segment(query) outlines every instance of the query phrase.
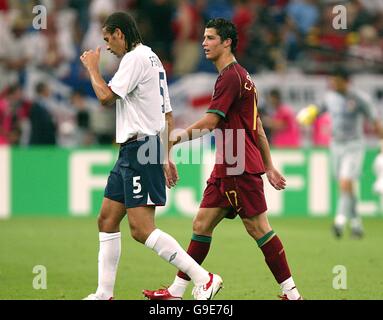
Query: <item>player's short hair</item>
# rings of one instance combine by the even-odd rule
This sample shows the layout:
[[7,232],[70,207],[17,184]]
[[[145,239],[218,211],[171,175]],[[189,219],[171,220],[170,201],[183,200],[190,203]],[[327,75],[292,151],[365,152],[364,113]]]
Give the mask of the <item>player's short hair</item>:
[[330,75],[334,77],[338,77],[343,79],[345,80],[349,80],[351,76],[350,72],[345,68],[341,67],[336,67],[331,73]]
[[280,90],[276,88],[272,88],[269,93],[270,96],[273,97],[278,98],[276,99],[281,100],[281,94]]
[[217,33],[220,37],[222,41],[229,39],[232,39],[231,48],[232,53],[235,53],[237,47],[238,39],[238,35],[236,27],[230,20],[228,20],[221,18],[215,18],[207,22],[206,27],[207,28],[212,28],[216,29]]
[[48,87],[47,83],[43,82],[38,82],[35,87],[35,92],[38,94],[42,94]]
[[126,12],[115,12],[108,17],[104,22],[103,27],[108,33],[113,34],[118,27],[121,31],[125,36],[125,40],[127,45],[128,52],[136,45],[143,42],[135,21],[131,15]]

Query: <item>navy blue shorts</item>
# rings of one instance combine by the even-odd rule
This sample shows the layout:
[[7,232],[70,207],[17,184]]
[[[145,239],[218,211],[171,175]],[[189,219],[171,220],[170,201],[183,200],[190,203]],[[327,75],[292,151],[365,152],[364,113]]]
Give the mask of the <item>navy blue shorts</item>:
[[162,162],[162,145],[159,136],[147,136],[131,142],[120,147],[119,156],[117,161],[108,178],[104,194],[105,197],[125,204],[126,208],[132,208],[151,205],[158,206],[164,206],[166,202],[166,188]]

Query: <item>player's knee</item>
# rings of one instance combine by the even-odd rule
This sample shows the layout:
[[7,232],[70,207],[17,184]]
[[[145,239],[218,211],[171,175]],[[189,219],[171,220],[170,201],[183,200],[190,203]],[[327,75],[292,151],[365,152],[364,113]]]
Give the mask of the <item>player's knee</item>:
[[107,220],[105,216],[101,214],[100,213],[97,220],[99,231],[102,232],[103,232],[106,226],[107,222]]
[[131,235],[134,240],[141,243],[145,243],[146,239],[143,235],[139,230],[134,229],[132,230],[131,228]]
[[256,221],[248,221],[244,220],[244,223],[246,230],[250,236],[256,240],[258,240],[259,239],[270,231],[271,231],[271,226],[267,223],[259,223]]
[[106,215],[102,213],[99,214],[97,222],[98,222],[98,228],[100,232],[118,232],[119,230],[119,223],[118,223],[111,218]]
[[149,235],[144,229],[137,226],[133,224],[130,224],[130,229],[131,237],[136,241],[144,244]]
[[342,192],[352,193],[353,191],[353,182],[350,180],[348,180],[344,179],[340,181],[340,188]]
[[200,219],[196,218],[193,221],[193,233],[199,235],[205,235],[210,236],[213,230],[212,229],[207,223]]
[[255,226],[246,225],[246,230],[249,235],[253,238],[256,239],[259,237],[260,232],[259,228],[258,230]]

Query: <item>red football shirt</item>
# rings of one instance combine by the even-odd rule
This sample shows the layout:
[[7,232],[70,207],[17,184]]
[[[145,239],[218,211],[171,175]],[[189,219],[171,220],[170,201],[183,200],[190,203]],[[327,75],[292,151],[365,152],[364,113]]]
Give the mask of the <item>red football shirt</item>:
[[244,172],[255,174],[262,174],[265,170],[261,154],[258,145],[258,135],[256,122],[258,116],[257,109],[257,95],[256,88],[250,76],[246,70],[236,62],[234,62],[225,68],[219,75],[216,81],[212,100],[209,108],[207,112],[219,114],[222,118],[215,131],[216,143],[216,163],[211,176],[218,178],[235,175],[240,175]]

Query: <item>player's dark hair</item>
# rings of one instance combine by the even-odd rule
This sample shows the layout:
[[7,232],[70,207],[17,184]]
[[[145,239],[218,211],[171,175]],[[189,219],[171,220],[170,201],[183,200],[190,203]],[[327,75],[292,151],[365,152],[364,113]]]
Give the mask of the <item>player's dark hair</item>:
[[345,68],[341,67],[337,67],[331,72],[331,76],[335,77],[339,77],[345,80],[349,80],[351,75],[349,71]]
[[281,100],[281,93],[279,89],[275,88],[274,88],[270,90],[269,95],[276,98],[276,99]]
[[108,17],[104,23],[103,27],[108,33],[113,34],[117,28],[121,30],[121,32],[125,35],[125,39],[128,52],[137,44],[142,43],[142,39],[137,27],[136,23],[134,19],[131,15],[126,12],[115,12]]
[[222,42],[223,41],[228,39],[232,39],[231,48],[232,53],[235,53],[237,47],[238,39],[238,35],[237,30],[234,24],[229,20],[228,20],[221,18],[215,18],[207,22],[206,27],[207,28],[212,28],[216,29],[217,33],[220,37]]
[[44,82],[38,82],[35,87],[35,90],[37,94],[41,94],[46,90],[47,86],[48,85]]

